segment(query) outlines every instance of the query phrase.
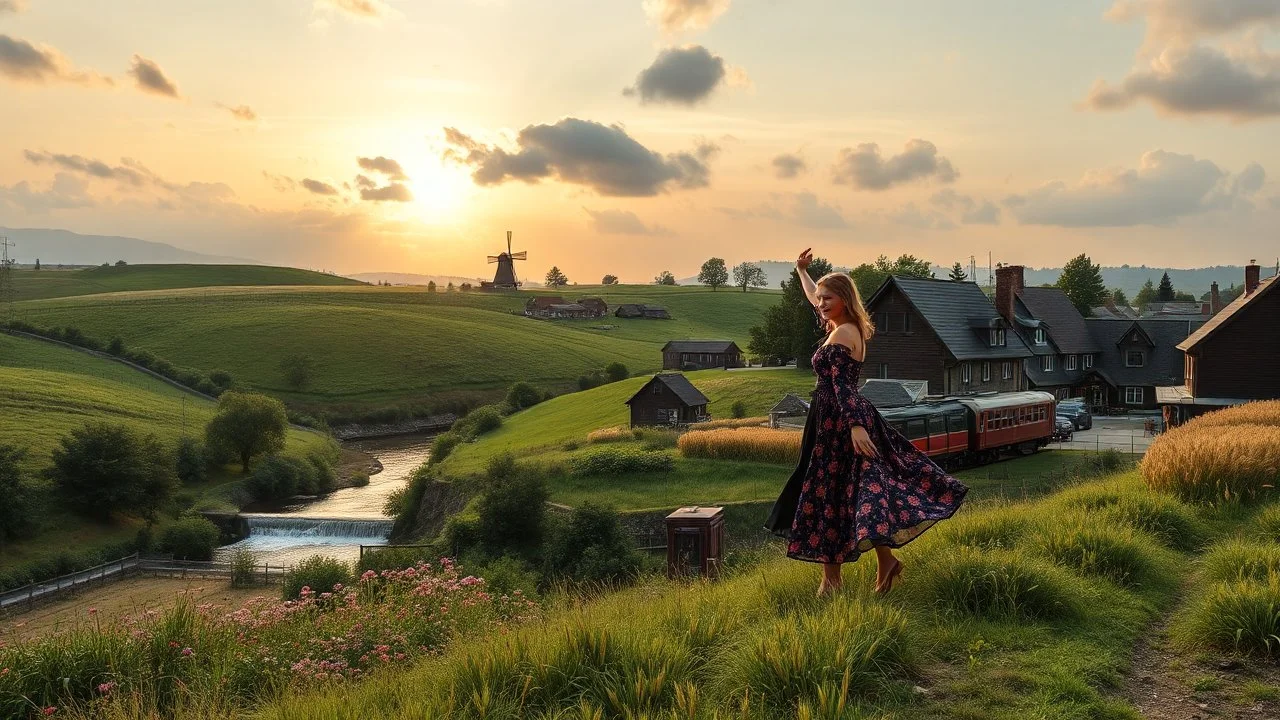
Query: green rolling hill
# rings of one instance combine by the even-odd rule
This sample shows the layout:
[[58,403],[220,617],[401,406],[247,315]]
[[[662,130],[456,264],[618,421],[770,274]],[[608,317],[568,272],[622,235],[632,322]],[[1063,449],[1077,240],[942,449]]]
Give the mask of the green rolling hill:
[[21,301],[113,292],[219,286],[358,286],[364,284],[356,280],[295,268],[243,265],[158,264],[154,265],[103,266],[76,270],[43,269],[38,271],[27,269],[13,271],[14,300]]

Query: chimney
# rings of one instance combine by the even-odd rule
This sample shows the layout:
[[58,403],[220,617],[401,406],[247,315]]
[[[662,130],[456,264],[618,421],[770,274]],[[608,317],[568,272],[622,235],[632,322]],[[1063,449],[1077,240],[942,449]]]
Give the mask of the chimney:
[[1260,281],[1260,266],[1256,264],[1256,260],[1251,260],[1250,264],[1245,267],[1245,282],[1244,293],[1246,296],[1251,294],[1258,288]]
[[1018,265],[1007,265],[996,268],[996,282],[995,305],[998,312],[1010,325],[1014,324],[1014,311],[1017,295],[1024,287],[1024,266]]
[[1216,315],[1222,308],[1218,283],[1215,281],[1211,284],[1210,295],[1210,304],[1209,315]]

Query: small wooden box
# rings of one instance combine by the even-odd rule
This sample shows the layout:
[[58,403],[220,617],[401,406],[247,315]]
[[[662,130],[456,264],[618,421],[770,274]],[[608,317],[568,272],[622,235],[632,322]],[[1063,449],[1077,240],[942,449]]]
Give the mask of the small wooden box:
[[668,578],[687,577],[704,577],[710,579],[717,579],[722,561],[724,516],[723,507],[698,507],[681,507],[666,517],[668,561]]

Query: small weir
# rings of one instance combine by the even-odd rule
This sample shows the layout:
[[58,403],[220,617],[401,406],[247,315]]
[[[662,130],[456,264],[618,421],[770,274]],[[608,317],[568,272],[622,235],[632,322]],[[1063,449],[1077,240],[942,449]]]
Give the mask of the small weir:
[[389,535],[393,524],[391,520],[367,519],[317,518],[268,514],[246,514],[241,516],[246,520],[250,538],[280,538],[305,539],[308,544],[362,544],[376,544],[370,541],[384,542]]

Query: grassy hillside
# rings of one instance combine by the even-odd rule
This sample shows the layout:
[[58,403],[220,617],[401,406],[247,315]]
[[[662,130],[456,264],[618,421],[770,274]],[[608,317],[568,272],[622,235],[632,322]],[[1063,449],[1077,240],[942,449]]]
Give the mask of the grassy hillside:
[[[521,316],[525,300],[535,293],[427,293],[421,289],[376,287],[338,288],[193,289],[101,295],[17,303],[14,316],[40,326],[76,326],[85,334],[105,340],[119,335],[130,348],[143,348],[180,366],[230,372],[238,381],[309,408],[366,409],[496,393],[520,379],[551,389],[568,389],[583,372],[620,360],[634,372],[649,372],[661,368],[660,347],[673,338],[724,338],[746,345],[749,329],[778,295],[771,292],[713,292],[705,288],[614,286],[609,288],[581,287],[562,294],[571,299],[586,295],[603,295],[611,305],[621,302],[646,302],[665,305],[675,318],[669,321],[609,318],[590,320],[540,321]],[[279,366],[282,358],[295,352],[310,356],[316,367],[312,381],[299,391],[288,387]]]
[[107,266],[76,270],[14,270],[15,301],[127,291],[219,286],[340,286],[362,285],[358,281],[306,270],[282,267],[235,265],[175,264]]

